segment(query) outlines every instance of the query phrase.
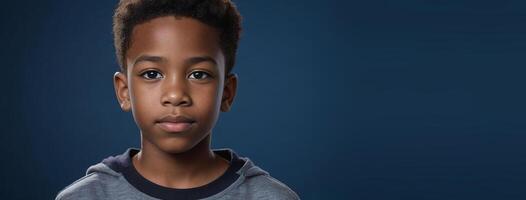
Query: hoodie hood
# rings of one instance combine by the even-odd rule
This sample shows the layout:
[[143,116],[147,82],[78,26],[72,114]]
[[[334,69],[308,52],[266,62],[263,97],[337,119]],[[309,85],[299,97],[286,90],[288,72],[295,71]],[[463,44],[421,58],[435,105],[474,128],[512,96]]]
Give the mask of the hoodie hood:
[[265,175],[269,173],[256,166],[248,157],[240,157],[232,149],[226,148],[213,150],[213,152],[229,161],[230,165],[223,175],[206,185],[194,188],[184,189],[167,188],[156,184],[148,180],[140,175],[132,164],[132,157],[140,151],[140,149],[134,148],[128,148],[125,152],[119,155],[106,158],[102,162],[87,168],[86,175],[94,173],[107,175],[118,179],[123,178],[138,190],[151,196],[162,199],[168,199],[182,196],[194,198],[205,198],[213,195],[225,190],[230,186],[239,184],[244,180],[251,177]]

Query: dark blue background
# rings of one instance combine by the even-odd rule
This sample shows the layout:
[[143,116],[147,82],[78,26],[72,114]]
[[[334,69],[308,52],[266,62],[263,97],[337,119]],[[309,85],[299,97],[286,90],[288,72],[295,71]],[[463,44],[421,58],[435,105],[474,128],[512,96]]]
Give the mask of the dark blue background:
[[[526,2],[517,0],[485,1],[429,1],[407,0],[399,1],[373,0],[369,1],[235,1],[244,18],[244,29],[235,70],[240,77],[238,94],[232,112],[222,114],[213,134],[213,147],[229,147],[248,157],[299,193],[305,199],[526,199],[526,108],[525,104]],[[17,1],[3,2],[1,8],[1,122],[1,199],[52,199],[59,190],[84,175],[86,168],[108,156],[123,153],[126,148],[139,145],[139,133],[131,115],[120,110],[113,91],[112,76],[117,69],[111,31],[111,18],[116,1]]]

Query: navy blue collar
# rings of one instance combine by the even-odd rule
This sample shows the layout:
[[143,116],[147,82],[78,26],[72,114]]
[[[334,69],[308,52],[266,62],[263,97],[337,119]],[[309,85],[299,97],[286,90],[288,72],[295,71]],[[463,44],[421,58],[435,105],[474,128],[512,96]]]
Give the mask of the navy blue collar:
[[139,174],[133,165],[131,158],[141,150],[134,148],[128,148],[124,153],[114,157],[109,157],[103,160],[102,162],[113,170],[122,173],[125,179],[133,186],[140,191],[150,196],[161,199],[197,199],[209,197],[224,190],[238,179],[240,175],[236,173],[245,163],[245,161],[239,158],[236,153],[228,149],[224,149],[214,150],[215,153],[229,161],[230,161],[230,165],[223,175],[208,184],[199,187],[186,189],[178,189],[161,186],[150,181]]

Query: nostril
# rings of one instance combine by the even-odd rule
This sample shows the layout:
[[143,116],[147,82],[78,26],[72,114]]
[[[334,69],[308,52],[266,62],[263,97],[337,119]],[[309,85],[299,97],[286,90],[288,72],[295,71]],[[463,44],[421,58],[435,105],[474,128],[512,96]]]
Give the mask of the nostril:
[[179,105],[183,105],[187,104],[187,101],[183,101],[185,100],[181,101],[177,104]]

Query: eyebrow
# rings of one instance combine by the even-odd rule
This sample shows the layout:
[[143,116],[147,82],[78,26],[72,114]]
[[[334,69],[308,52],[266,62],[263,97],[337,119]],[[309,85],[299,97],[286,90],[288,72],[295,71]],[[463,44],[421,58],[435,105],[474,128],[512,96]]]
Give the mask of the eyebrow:
[[162,62],[166,61],[166,59],[162,57],[158,56],[144,55],[139,56],[136,60],[135,60],[133,65],[135,66],[137,63],[145,61],[154,62],[159,63],[157,62]]
[[[192,57],[185,60],[185,65],[193,65],[202,62],[207,62],[205,61],[211,62],[215,65],[217,65],[217,63],[215,59],[209,56],[195,56],[197,57]],[[160,62],[164,62],[168,59],[164,58],[166,57],[147,55],[141,55],[135,60],[133,65],[135,66],[137,63],[145,61],[153,62],[157,63]]]

